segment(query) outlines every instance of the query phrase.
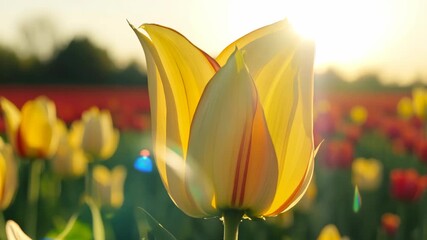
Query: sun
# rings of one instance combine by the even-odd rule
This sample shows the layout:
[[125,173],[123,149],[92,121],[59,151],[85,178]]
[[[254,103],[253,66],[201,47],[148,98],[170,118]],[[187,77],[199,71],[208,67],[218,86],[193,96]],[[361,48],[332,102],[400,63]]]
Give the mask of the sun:
[[[241,34],[270,23],[287,18],[294,27],[302,36],[314,40],[316,44],[316,60],[315,64],[317,68],[327,67],[331,65],[349,67],[355,67],[363,63],[373,61],[371,56],[375,56],[377,47],[385,40],[387,32],[392,27],[389,25],[391,16],[387,15],[387,6],[386,2],[381,0],[377,1],[361,0],[357,1],[333,0],[318,1],[314,0],[285,1],[271,0],[255,1],[230,0],[229,27],[229,32],[234,33]],[[235,10],[241,5],[242,11],[236,12]]]

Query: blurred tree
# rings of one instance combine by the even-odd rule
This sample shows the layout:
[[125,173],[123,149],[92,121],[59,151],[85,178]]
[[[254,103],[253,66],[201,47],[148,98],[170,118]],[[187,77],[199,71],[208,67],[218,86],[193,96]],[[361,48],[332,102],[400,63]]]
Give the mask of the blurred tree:
[[320,74],[316,74],[315,77],[315,87],[316,91],[323,92],[333,91],[345,89],[348,84],[348,82],[344,81],[342,77],[335,71],[333,69],[329,69],[325,72]]
[[147,85],[147,78],[146,74],[142,71],[140,67],[136,62],[132,62],[126,67],[122,70],[118,71],[113,75],[111,83],[116,84],[122,84],[141,85]]
[[356,90],[379,90],[384,87],[380,80],[378,75],[373,73],[369,73],[360,76],[351,84],[353,89]]
[[56,83],[63,83],[61,82],[80,84],[92,84],[105,83],[113,72],[116,70],[114,65],[106,51],[97,47],[87,38],[75,38],[64,48],[58,51],[58,52],[51,61],[48,67],[49,71],[50,77],[54,78]]
[[11,83],[15,84],[18,83],[36,83],[40,78],[44,78],[44,66],[38,59],[34,57],[20,58],[15,52],[8,48],[0,45],[0,84]]
[[20,60],[17,56],[13,51],[2,46],[0,46],[0,83],[3,83],[15,81],[17,77],[16,73],[20,71]]
[[409,91],[415,85],[419,85],[422,80],[415,81],[412,85],[403,86],[395,84],[384,84],[376,73],[367,73],[360,75],[356,80],[352,81],[348,81],[343,78],[333,69],[330,69],[323,73],[315,74],[315,84],[316,94],[320,95],[324,93],[327,94],[332,92],[341,91]]

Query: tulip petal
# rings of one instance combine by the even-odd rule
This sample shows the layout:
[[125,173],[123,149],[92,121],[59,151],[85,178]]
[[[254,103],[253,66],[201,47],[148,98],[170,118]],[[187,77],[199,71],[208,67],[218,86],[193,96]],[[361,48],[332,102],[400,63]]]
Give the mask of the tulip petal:
[[19,109],[11,102],[5,98],[0,98],[0,101],[1,107],[4,113],[6,128],[8,139],[12,146],[16,146],[16,135],[21,119],[21,115]]
[[111,116],[109,111],[104,111],[101,112],[100,126],[101,124],[102,131],[104,135],[103,137],[104,143],[100,151],[100,155],[101,159],[107,159],[111,157],[116,150],[119,142],[119,131],[113,128],[113,124]]
[[7,220],[6,225],[6,231],[7,239],[10,240],[31,240],[22,230],[18,224],[12,220]]
[[[148,82],[150,97],[150,105],[152,113],[154,151],[156,156],[156,163],[163,182],[171,197],[180,208],[190,216],[203,216],[202,212],[194,206],[193,201],[185,190],[184,178],[185,171],[177,171],[176,169],[186,169],[186,158],[191,121],[202,93],[207,83],[219,67],[215,60],[196,47],[180,34],[168,28],[157,25],[147,24],[141,26],[137,29],[131,25],[139,39],[144,50],[147,62]],[[174,163],[167,159],[173,157]]]
[[259,94],[260,101],[264,111],[267,124],[274,146],[279,163],[279,182],[277,194],[268,214],[271,214],[291,198],[302,183],[307,173],[312,158],[313,150],[312,122],[313,82],[312,76],[313,72],[314,52],[314,44],[304,41],[295,34],[287,21],[281,21],[248,34],[227,47],[217,58],[218,62],[222,64],[223,60],[229,53],[231,46],[241,47],[245,52],[245,61],[252,76]]
[[100,154],[100,158],[103,159],[107,159],[111,157],[115,152],[118,146],[120,135],[118,130],[115,130],[111,129],[113,130],[110,136],[106,139],[104,140],[106,141],[105,144],[101,150]]
[[[188,165],[198,167],[205,179],[211,179],[213,187],[212,192],[205,192],[205,200],[196,201],[202,203],[211,203],[214,199],[217,209],[231,208],[245,209],[256,215],[263,211],[271,202],[276,190],[277,178],[277,162],[272,144],[266,125],[261,106],[258,101],[256,89],[243,61],[242,51],[237,50],[230,58],[226,65],[217,73],[207,86],[197,109],[191,128],[188,157]],[[191,180],[188,184],[190,189],[203,180],[198,181]],[[209,206],[201,206],[205,209],[209,209]]]
[[111,206],[118,208],[122,206],[124,199],[124,185],[126,178],[127,172],[125,167],[123,166],[116,166],[112,171],[111,192]]
[[287,211],[293,207],[299,202],[306,192],[310,185],[313,176],[315,163],[314,165],[314,159],[317,153],[320,146],[319,144],[314,152],[309,163],[309,165],[304,177],[300,184],[294,191],[291,195],[291,197],[278,208],[270,208],[268,212],[264,215],[267,216],[274,216]]
[[71,123],[70,131],[68,137],[68,141],[69,141],[71,146],[74,147],[81,147],[81,144],[83,136],[84,126],[82,121],[80,120],[76,120]]
[[[268,79],[274,74],[273,71],[278,71],[282,73],[278,75],[278,81],[274,84],[275,88],[270,89],[262,102],[264,108],[268,126],[270,131],[279,161],[279,167],[280,171],[278,188],[282,190],[277,194],[272,206],[272,209],[281,205],[290,197],[303,180],[307,170],[314,159],[313,152],[314,148],[313,143],[313,118],[312,114],[313,92],[313,80],[312,76],[313,66],[313,48],[311,44],[303,45],[296,51],[295,55],[289,65],[278,69],[277,68],[269,69],[270,64],[266,66],[258,77],[260,83],[267,85]],[[258,84],[260,90],[262,84]],[[285,132],[285,137],[281,136]]]
[[[190,127],[194,113],[203,91],[206,85],[219,67],[214,60],[205,53],[196,47],[183,36],[174,30],[162,26],[151,24],[145,24],[136,29],[134,29],[141,42],[146,53],[146,58],[153,58],[147,61],[148,68],[155,69],[151,72],[160,78],[149,78],[149,84],[155,84],[156,88],[163,87],[165,99],[167,115],[167,135],[168,141],[172,141],[180,147],[184,158],[185,158],[187,149]],[[162,86],[151,82],[161,80]]]
[[[103,121],[98,108],[92,106],[92,108],[84,112],[82,116],[83,123],[81,131],[82,131],[82,139],[81,144],[87,152],[95,156],[96,156],[100,153],[103,146],[103,141],[105,141],[103,134],[103,127],[101,123]],[[78,123],[75,127],[79,127]]]
[[3,156],[0,155],[0,157],[4,157],[5,163],[6,169],[5,167],[4,180],[4,189],[2,189],[1,204],[0,209],[4,209],[8,207],[12,201],[14,197],[18,184],[18,167],[15,159],[14,156],[12,148],[10,145],[4,145],[2,150],[1,151],[3,152]]
[[340,240],[342,239],[340,234],[339,231],[336,226],[332,224],[327,224],[329,225],[324,226],[321,231],[317,239],[318,240]]
[[21,115],[22,118],[19,130],[23,141],[24,141],[24,151],[27,156],[36,157],[47,157],[53,154],[53,150],[57,147],[57,138],[55,129],[56,125],[56,111],[54,103],[44,97],[38,97],[37,99],[26,102],[22,108]]
[[56,152],[54,156],[51,161],[53,170],[58,174],[63,177],[73,177],[82,176],[86,172],[88,160],[83,150],[77,145],[73,145],[71,142],[71,133],[76,131],[72,131],[68,132],[67,128],[64,122],[58,119],[57,129],[59,141],[58,147]]
[[[7,179],[6,177],[7,169],[6,157],[4,156],[3,155],[3,150],[1,146],[0,147],[0,205],[3,205],[1,204],[4,197],[3,194],[4,196],[5,189],[4,189],[6,184],[5,183]],[[0,144],[2,143],[0,137]],[[1,209],[3,209],[4,208],[0,208]]]
[[94,194],[96,202],[100,205],[109,205],[111,194],[111,189],[112,175],[110,170],[106,167],[102,165],[96,165],[93,169],[92,176],[93,174],[93,182],[92,191]]
[[[289,44],[295,36],[286,33],[291,32],[291,27],[286,19],[263,27],[253,31],[240,38],[227,46],[216,58],[216,60],[220,66],[223,66],[227,60],[234,51],[236,47],[242,49],[251,44],[251,43],[260,39],[270,38],[275,35],[280,34],[282,35],[282,39],[276,39],[281,42],[280,44],[288,48],[291,46]],[[252,69],[253,61],[259,61],[259,57],[263,59],[262,61],[267,61],[271,56],[275,54],[274,50],[278,50],[269,47],[272,46],[277,46],[277,43],[271,42],[274,45],[265,45],[258,50],[264,53],[260,55],[256,58],[252,59],[248,57],[245,58],[246,65],[247,65],[252,75],[253,72]]]

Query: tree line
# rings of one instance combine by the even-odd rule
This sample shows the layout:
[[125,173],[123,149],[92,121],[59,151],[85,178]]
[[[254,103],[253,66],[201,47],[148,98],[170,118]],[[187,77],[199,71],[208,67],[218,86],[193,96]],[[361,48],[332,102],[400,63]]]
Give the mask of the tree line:
[[4,46],[0,46],[0,84],[89,84],[146,85],[147,81],[146,75],[135,62],[124,68],[118,68],[108,55],[106,50],[99,47],[94,44],[86,37],[78,37],[73,39],[63,47],[56,50],[52,57],[47,60],[43,61],[35,56],[21,57],[13,50]]
[[[0,45],[0,84],[51,84],[108,85],[137,85],[146,86],[147,82],[147,77],[135,61],[124,68],[118,68],[108,55],[106,50],[97,46],[89,39],[85,37],[76,37],[63,47],[56,50],[52,57],[46,60],[41,60],[35,55],[31,55],[27,57],[21,57],[12,49]],[[423,85],[422,80],[415,80],[412,85],[402,86],[390,84],[383,84],[377,74],[367,74],[359,76],[355,81],[347,81],[331,68],[329,71],[315,75],[315,88],[320,91],[324,92],[333,91],[399,91],[412,89],[414,86]]]

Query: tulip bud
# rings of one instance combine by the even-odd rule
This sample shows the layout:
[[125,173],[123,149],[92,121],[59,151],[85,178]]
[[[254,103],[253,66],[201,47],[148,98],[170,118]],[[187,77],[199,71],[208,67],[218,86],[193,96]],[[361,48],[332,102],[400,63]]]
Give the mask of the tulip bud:
[[402,97],[404,98],[400,99],[397,105],[397,113],[400,117],[404,119],[408,119],[412,117],[413,116],[414,108],[413,103],[411,99],[407,97]]
[[391,193],[394,198],[401,201],[410,202],[417,201],[425,189],[425,182],[414,169],[395,169],[390,173],[391,185]]
[[9,144],[4,143],[0,137],[0,210],[4,210],[9,206],[12,201],[16,191],[17,187],[17,164],[14,158],[12,148]]
[[426,115],[427,109],[427,90],[423,88],[415,88],[414,90],[413,88],[412,95],[413,108],[415,115],[416,115],[422,119],[425,119],[427,114]]
[[322,229],[317,239],[318,240],[341,240],[341,236],[336,226],[332,224],[329,224],[322,228]]
[[352,108],[350,112],[350,117],[353,123],[355,123],[359,125],[363,125],[366,121],[367,119],[368,113],[365,107],[361,106],[356,106]]
[[56,123],[57,119],[56,114],[56,109],[54,103],[47,98],[42,96],[30,101],[26,102],[20,112],[15,105],[6,99],[1,97],[0,101],[1,107],[5,115],[6,129],[9,140],[18,154],[23,157],[32,158],[40,158],[44,159],[49,158],[55,153],[58,142],[58,138],[56,130]]
[[340,140],[333,140],[324,144],[326,145],[322,153],[320,161],[327,166],[331,168],[346,168],[350,167],[353,160],[354,150],[353,143],[347,140],[342,141]]
[[123,205],[124,197],[123,188],[126,176],[126,168],[122,166],[117,166],[110,170],[104,166],[100,165],[96,165],[93,170],[93,193],[95,201],[102,206],[110,207],[115,208],[119,208]]
[[357,185],[361,190],[368,190],[370,191],[378,189],[381,183],[382,177],[382,164],[378,160],[374,159],[357,158],[353,161],[352,166],[352,174],[353,184]]
[[117,148],[119,139],[119,131],[113,127],[112,119],[110,113],[106,110],[100,111],[98,108],[94,107],[83,113],[81,121],[75,121],[72,125],[73,136],[71,141],[78,145],[90,156],[90,160],[96,159],[100,159],[104,160],[109,158],[113,155]]
[[8,220],[6,223],[6,235],[8,240],[31,240],[31,238],[26,235],[21,228],[16,222],[12,220]]
[[399,227],[400,223],[400,217],[397,215],[390,213],[386,213],[382,215],[381,220],[381,226],[382,228],[388,236],[393,237],[394,237]]
[[66,127],[64,122],[60,121],[58,123],[58,129],[60,137],[59,143],[57,151],[52,159],[52,164],[54,172],[58,174],[63,177],[78,177],[84,175],[86,171],[87,167],[87,158],[83,151],[79,146],[75,146],[70,138],[71,133],[69,133]]

